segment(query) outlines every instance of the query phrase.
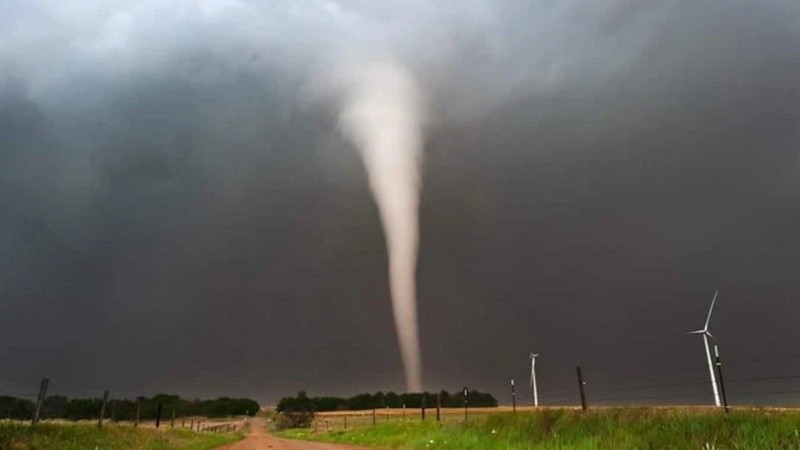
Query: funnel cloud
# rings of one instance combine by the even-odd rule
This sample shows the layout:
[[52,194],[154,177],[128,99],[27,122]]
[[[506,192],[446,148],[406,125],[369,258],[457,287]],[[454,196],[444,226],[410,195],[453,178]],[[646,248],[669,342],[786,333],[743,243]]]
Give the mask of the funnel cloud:
[[419,240],[419,219],[420,163],[422,147],[422,107],[419,89],[415,80],[403,67],[394,62],[383,61],[368,64],[360,68],[345,95],[340,115],[340,124],[343,134],[357,146],[368,175],[370,187],[378,207],[385,235],[389,264],[389,279],[394,318],[404,366],[407,391],[416,392],[422,391],[422,373],[417,316],[415,273]]

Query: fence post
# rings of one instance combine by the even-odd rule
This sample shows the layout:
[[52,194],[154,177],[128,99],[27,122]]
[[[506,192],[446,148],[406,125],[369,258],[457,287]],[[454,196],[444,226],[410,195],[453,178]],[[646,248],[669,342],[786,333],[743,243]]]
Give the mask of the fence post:
[[163,405],[162,403],[158,403],[157,410],[156,425],[155,425],[157,429],[161,426],[160,425],[162,414]]
[[194,431],[194,419],[192,419],[194,418],[190,419],[190,430],[193,431]]
[[439,422],[440,420],[441,400],[441,391],[437,393],[437,398],[436,417],[436,421]]
[[106,406],[108,401],[109,394],[109,390],[105,390],[104,393],[102,401],[101,406],[98,422],[98,428],[102,429]]
[[344,415],[343,418],[344,418],[343,422],[344,430],[348,429],[347,428],[347,415]]
[[372,425],[375,426],[376,424],[376,411],[374,408],[372,411]]
[[425,422],[426,414],[426,394],[423,392],[421,400],[421,420]]
[[580,366],[577,366],[577,375],[581,402],[582,410],[586,411],[587,407],[586,402],[584,387],[586,383],[583,379],[581,370]]
[[175,411],[173,408],[172,412],[170,428],[174,428],[175,424]]
[[181,416],[181,428],[185,428],[185,416]]
[[43,378],[41,381],[35,410],[34,415],[32,419],[32,425],[36,425],[39,421],[43,404],[46,398],[46,394],[49,382],[49,378]]

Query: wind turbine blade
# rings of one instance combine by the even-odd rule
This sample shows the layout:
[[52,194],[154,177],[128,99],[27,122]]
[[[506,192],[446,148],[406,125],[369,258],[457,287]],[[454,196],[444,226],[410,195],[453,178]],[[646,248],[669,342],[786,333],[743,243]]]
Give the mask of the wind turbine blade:
[[707,332],[707,330],[703,329],[700,330],[690,331],[685,334],[703,334]]
[[704,334],[713,339],[715,339],[712,333],[708,331],[704,331],[706,332]]
[[710,320],[713,310],[714,305],[718,295],[718,290],[716,290],[714,295],[710,306],[706,322],[705,321],[704,329],[707,330],[710,322]]

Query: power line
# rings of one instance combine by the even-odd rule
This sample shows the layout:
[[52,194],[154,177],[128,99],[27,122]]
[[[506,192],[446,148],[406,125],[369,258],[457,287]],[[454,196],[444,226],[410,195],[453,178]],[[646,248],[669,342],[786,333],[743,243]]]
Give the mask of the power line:
[[602,390],[602,392],[626,392],[650,389],[664,388],[679,387],[689,386],[706,385],[710,382],[706,381],[699,381],[697,382],[675,383],[667,384],[663,384],[642,386],[638,386],[627,388],[607,389],[597,388]]
[[779,380],[786,379],[800,379],[800,375],[786,375],[782,376],[774,376],[758,377],[740,378],[736,378],[729,381],[733,382],[757,381]]

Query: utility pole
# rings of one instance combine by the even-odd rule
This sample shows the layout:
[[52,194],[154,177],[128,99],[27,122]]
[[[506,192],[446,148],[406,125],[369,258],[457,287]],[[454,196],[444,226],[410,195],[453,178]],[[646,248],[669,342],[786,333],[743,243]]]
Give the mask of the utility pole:
[[100,413],[98,421],[98,428],[102,429],[106,406],[108,402],[109,392],[110,391],[106,390],[105,389],[101,405]]
[[512,378],[510,383],[511,389],[512,409],[513,412],[516,412],[516,407],[515,390],[515,386],[514,379]]
[[719,382],[725,413],[729,413],[729,410],[723,378],[722,371],[722,365],[719,354],[718,346],[715,343],[714,349],[716,364],[717,371]]
[[581,370],[580,366],[577,366],[577,376],[580,396],[582,409],[585,412],[587,408],[586,401],[584,387],[586,383],[583,379]]
[[467,387],[463,387],[464,401],[464,421],[467,422],[468,420],[468,391]]
[[34,415],[32,419],[32,425],[36,425],[40,419],[42,407],[44,402],[46,398],[46,394],[49,382],[49,378],[43,378],[41,381],[35,410]]

